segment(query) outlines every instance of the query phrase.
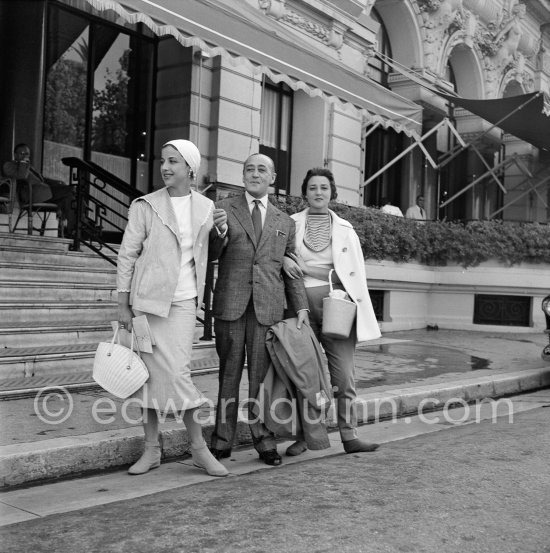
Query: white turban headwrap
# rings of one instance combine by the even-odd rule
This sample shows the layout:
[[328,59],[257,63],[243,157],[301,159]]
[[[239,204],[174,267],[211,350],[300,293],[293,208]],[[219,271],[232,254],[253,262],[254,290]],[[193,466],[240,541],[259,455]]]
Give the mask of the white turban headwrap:
[[201,156],[197,147],[190,141],[182,139],[177,139],[166,142],[163,147],[170,145],[174,147],[180,153],[191,169],[196,177],[200,168]]

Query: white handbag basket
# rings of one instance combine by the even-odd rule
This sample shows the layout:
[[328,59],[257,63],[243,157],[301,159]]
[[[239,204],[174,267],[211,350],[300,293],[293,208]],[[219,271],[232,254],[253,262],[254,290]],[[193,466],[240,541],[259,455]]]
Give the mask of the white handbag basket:
[[133,328],[131,334],[131,344],[129,348],[119,344],[118,335],[119,330],[117,326],[111,342],[100,342],[96,351],[93,367],[93,379],[104,389],[117,397],[125,399],[135,392],[146,382],[149,377],[148,369],[139,355],[139,350],[135,353],[134,349],[135,343]]
[[[331,297],[323,297],[323,311],[322,334],[328,337],[338,339],[344,339],[349,337],[355,320],[357,307],[353,301]],[[329,273],[329,279],[330,293],[333,292],[332,276],[333,268]]]

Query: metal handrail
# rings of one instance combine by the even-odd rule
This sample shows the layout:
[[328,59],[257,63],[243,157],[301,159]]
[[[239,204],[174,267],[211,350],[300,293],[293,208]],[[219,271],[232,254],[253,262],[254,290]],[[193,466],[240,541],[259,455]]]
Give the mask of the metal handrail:
[[[73,241],[70,247],[71,251],[79,251],[83,244],[113,265],[117,265],[116,257],[118,252],[104,236],[108,229],[122,238],[128,219],[128,209],[133,200],[143,195],[143,193],[131,187],[127,183],[98,165],[75,157],[64,157],[61,161],[70,168],[70,185],[75,187],[76,209],[76,226]],[[204,334],[201,340],[211,340],[213,335],[212,329],[213,321],[211,305],[214,276],[214,268],[211,262],[207,270],[204,301],[204,318],[196,317],[204,326]]]

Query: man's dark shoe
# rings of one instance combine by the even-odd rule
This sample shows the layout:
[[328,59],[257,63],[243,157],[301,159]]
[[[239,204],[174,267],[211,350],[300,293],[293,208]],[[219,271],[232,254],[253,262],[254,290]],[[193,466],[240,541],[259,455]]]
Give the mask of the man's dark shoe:
[[259,453],[259,457],[265,464],[273,466],[278,466],[282,464],[282,459],[276,450],[268,450]]
[[216,460],[219,460],[225,458],[229,458],[231,455],[231,449],[223,449],[209,448],[212,454]]
[[367,442],[357,439],[342,442],[346,453],[372,452],[377,450],[380,444]]

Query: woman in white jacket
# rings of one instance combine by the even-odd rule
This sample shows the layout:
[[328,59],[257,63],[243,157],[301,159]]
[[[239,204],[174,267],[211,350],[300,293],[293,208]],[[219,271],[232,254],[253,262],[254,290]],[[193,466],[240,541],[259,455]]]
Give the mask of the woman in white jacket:
[[215,209],[213,201],[190,189],[200,166],[200,153],[194,144],[186,140],[173,140],[163,145],[160,168],[165,187],[137,199],[131,204],[127,224],[118,256],[117,272],[118,318],[120,328],[131,330],[132,318],[138,315],[146,316],[156,343],[152,353],[141,353],[150,374],[148,381],[134,396],[142,404],[145,439],[145,449],[140,459],[128,469],[129,474],[143,474],[160,465],[161,453],[158,432],[158,412],[184,412],[183,419],[187,430],[194,464],[214,476],[227,476],[228,470],[212,456],[203,438],[201,425],[195,416],[195,410],[207,400],[192,382],[190,368],[197,307],[202,305],[210,237],[214,240],[223,240],[222,235],[227,229],[225,211]]
[[[296,254],[293,260],[285,257],[285,272],[292,278],[303,275],[310,311],[309,317],[311,325],[326,353],[331,381],[333,387],[339,431],[346,453],[369,452],[377,449],[379,445],[360,440],[357,436],[356,394],[354,372],[354,352],[357,341],[364,341],[377,338],[381,335],[368,292],[363,257],[359,239],[351,224],[328,209],[329,202],[337,197],[335,182],[332,172],[324,168],[313,168],[308,171],[302,185],[302,195],[310,207],[292,216],[296,223]],[[322,335],[323,298],[327,297],[330,289],[328,280],[331,269],[334,288],[345,290],[357,307],[356,319],[348,339],[335,339]],[[298,455],[307,449],[304,441],[297,441],[287,449],[287,455]]]

